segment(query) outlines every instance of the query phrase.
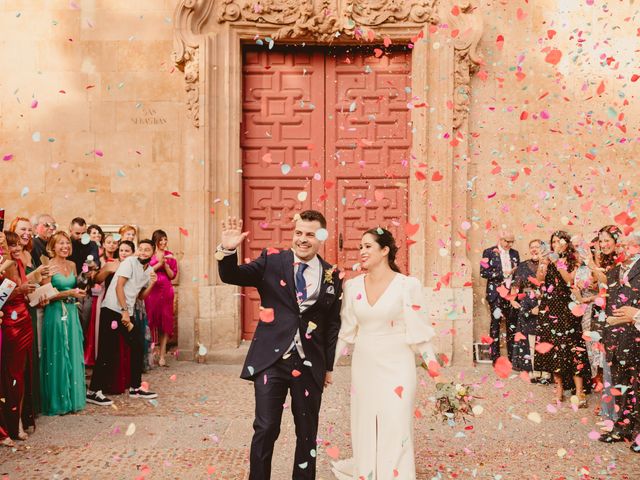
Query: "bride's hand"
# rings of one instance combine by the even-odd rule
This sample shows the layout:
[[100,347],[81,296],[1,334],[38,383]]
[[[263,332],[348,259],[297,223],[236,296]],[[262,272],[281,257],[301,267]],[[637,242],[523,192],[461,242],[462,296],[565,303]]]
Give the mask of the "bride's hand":
[[443,376],[438,376],[433,378],[434,383],[437,384],[441,383],[445,384],[447,383],[451,383],[451,381],[447,378]]
[[325,375],[324,387],[326,388],[327,387],[333,383],[332,374],[332,372],[327,371]]

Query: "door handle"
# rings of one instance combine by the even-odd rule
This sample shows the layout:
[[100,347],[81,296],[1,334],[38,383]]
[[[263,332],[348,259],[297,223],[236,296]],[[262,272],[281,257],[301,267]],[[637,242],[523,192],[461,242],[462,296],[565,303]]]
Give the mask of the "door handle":
[[341,233],[340,232],[338,241],[339,251],[342,251],[343,249],[343,243],[344,245],[343,238],[343,234]]

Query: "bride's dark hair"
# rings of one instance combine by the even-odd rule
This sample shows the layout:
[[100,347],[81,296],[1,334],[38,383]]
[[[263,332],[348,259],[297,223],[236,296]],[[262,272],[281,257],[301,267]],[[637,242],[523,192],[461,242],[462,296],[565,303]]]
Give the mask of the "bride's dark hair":
[[389,247],[388,261],[389,267],[394,271],[401,274],[401,271],[395,262],[398,249],[393,235],[388,230],[378,227],[366,231],[363,235],[368,234],[374,237],[375,241],[379,245],[381,249],[385,247]]

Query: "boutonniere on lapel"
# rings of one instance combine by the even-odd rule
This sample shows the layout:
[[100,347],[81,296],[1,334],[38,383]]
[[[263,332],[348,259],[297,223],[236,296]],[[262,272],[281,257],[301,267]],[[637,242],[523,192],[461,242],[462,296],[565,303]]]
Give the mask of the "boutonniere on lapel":
[[334,283],[333,276],[337,268],[337,265],[333,265],[330,269],[324,271],[324,283],[331,285]]

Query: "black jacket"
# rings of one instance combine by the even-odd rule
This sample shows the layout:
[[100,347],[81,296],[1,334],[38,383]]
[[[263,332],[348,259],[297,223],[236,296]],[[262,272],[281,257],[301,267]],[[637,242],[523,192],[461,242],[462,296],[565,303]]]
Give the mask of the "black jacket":
[[40,257],[44,255],[44,256],[48,257],[46,249],[46,242],[38,236],[34,236],[32,242],[33,246],[31,252],[32,260],[32,264],[34,268],[40,267],[41,263]]
[[[482,278],[487,279],[486,292],[486,298],[491,303],[495,302],[499,296],[497,289],[504,281],[504,275],[498,246],[494,246],[484,250],[482,258],[480,273]],[[512,272],[519,265],[520,259],[518,251],[514,249],[509,249],[509,255],[512,266]]]
[[[265,249],[257,259],[247,264],[238,265],[237,254],[226,256],[218,264],[219,276],[224,283],[257,288],[260,296],[262,307],[274,309],[274,321],[267,323],[259,321],[241,373],[241,379],[254,380],[260,373],[280,359],[290,346],[298,328],[300,329],[302,346],[314,379],[322,388],[326,371],[332,371],[338,335],[341,326],[340,315],[342,284],[337,269],[332,273],[330,282],[326,281],[326,272],[333,267],[319,257],[323,272],[318,300],[301,314],[296,295],[294,277],[294,253],[290,250],[285,250],[278,253],[269,254]],[[317,326],[309,328],[311,322]]]
[[76,270],[78,275],[82,272],[82,266],[86,261],[88,256],[92,255],[95,262],[100,269],[101,264],[99,254],[99,247],[94,241],[90,241],[86,244],[84,244],[79,240],[72,240],[72,251],[71,256],[67,259],[74,262],[76,266]]
[[[632,324],[627,323],[615,326],[606,323],[603,329],[603,342],[608,362],[623,363],[627,368],[640,367],[640,331]],[[608,293],[605,311],[607,316],[612,316],[614,309],[624,306],[631,306],[635,308],[640,308],[640,261],[638,261],[627,274],[628,285],[621,284],[619,280],[621,266],[617,265],[607,273]]]

